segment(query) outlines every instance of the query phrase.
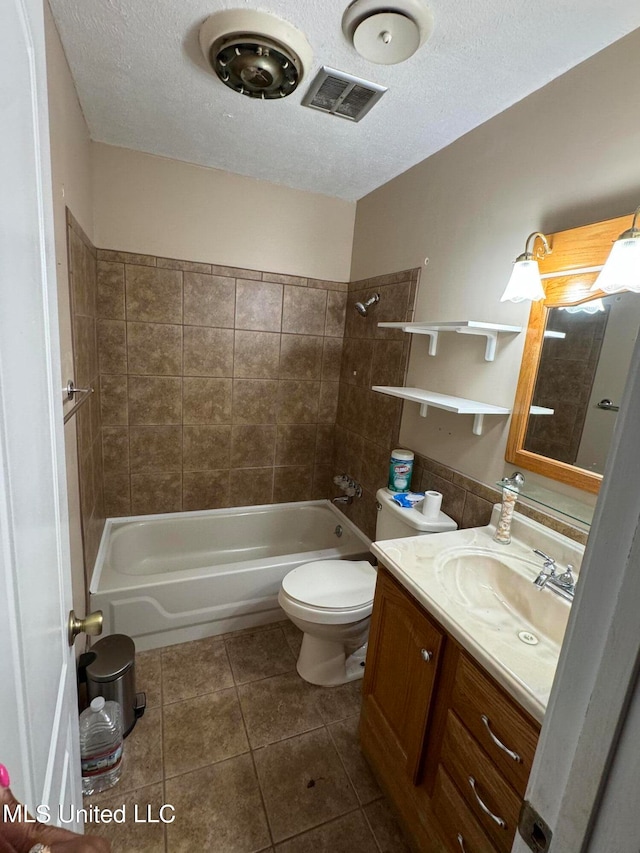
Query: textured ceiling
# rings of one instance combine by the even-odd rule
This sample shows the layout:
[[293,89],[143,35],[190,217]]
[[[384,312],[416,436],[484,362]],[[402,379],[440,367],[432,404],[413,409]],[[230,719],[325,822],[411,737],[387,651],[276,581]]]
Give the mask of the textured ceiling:
[[[640,25],[640,4],[622,0],[478,0],[429,0],[436,27],[429,41],[410,60],[395,66],[375,65],[361,58],[342,36],[341,19],[348,0],[260,0],[259,6],[246,0],[50,0],[93,140],[217,168],[349,200],[360,198]],[[314,65],[294,94],[280,101],[260,101],[235,94],[208,72],[196,41],[199,24],[214,11],[240,7],[271,11],[304,31],[314,51]],[[299,105],[318,68],[324,64],[369,79],[390,89],[360,124],[338,119]]]

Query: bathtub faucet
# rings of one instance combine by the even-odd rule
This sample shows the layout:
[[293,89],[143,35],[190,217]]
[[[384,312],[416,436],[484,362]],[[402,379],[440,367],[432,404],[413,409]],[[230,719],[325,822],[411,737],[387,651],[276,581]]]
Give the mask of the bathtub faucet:
[[336,505],[349,505],[353,503],[353,495],[343,495],[345,496],[340,496],[332,498],[332,503]]

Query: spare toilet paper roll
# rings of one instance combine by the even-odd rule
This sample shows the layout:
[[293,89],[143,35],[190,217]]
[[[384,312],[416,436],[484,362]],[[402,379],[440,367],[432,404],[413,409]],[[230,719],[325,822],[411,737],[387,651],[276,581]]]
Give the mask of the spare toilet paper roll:
[[437,519],[441,507],[442,499],[442,494],[436,491],[425,491],[425,497],[422,503],[422,513],[424,517],[430,520],[434,520]]

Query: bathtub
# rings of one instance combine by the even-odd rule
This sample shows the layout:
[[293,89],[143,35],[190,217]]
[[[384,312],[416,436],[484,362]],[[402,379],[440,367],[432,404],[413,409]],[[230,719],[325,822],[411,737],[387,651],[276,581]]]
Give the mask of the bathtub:
[[276,599],[283,576],[300,564],[320,559],[369,559],[369,539],[327,500],[247,507],[107,519],[90,585],[91,610],[102,609],[104,616],[104,634],[122,633],[134,638],[137,650],[146,650],[269,623],[286,618]]

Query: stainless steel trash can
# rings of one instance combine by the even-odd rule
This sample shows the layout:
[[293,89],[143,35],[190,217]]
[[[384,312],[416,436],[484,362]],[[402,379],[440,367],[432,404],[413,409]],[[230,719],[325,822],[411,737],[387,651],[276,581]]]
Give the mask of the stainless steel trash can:
[[135,645],[130,637],[120,634],[115,634],[103,638],[94,644],[83,660],[89,702],[98,696],[119,702],[123,710],[123,726],[125,738],[132,730],[138,718],[144,713],[146,698],[144,693],[136,694],[135,675]]

